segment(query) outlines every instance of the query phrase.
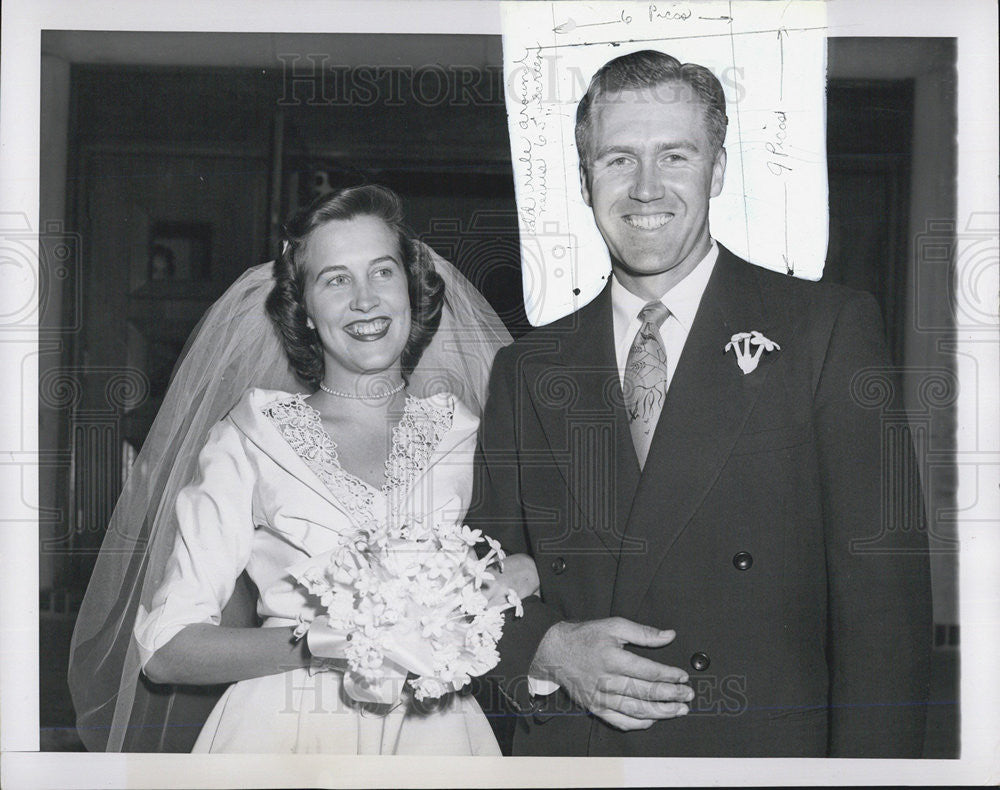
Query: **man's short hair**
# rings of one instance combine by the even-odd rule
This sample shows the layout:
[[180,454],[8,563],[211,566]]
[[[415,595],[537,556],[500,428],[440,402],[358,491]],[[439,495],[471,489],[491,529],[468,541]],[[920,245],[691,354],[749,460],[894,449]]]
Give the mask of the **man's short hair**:
[[703,66],[691,63],[682,64],[673,56],[654,50],[642,50],[615,58],[601,67],[592,79],[586,93],[577,106],[575,137],[580,161],[586,167],[589,163],[593,106],[600,97],[626,90],[639,90],[674,83],[688,85],[704,106],[704,117],[713,153],[717,152],[724,143],[728,121],[725,96],[721,83],[710,70]]

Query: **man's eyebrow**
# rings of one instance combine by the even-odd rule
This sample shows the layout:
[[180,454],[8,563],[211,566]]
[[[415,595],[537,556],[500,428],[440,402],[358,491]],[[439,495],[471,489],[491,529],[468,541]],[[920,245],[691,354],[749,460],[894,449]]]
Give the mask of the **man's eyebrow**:
[[663,143],[657,146],[657,151],[660,152],[667,150],[680,150],[692,153],[698,153],[700,150],[696,144],[690,141],[684,140],[679,141]]
[[630,146],[623,144],[613,144],[603,146],[596,151],[594,159],[599,159],[613,153],[623,153],[635,155],[637,150]]
[[[638,149],[632,146],[625,144],[609,144],[598,149],[595,155],[595,160],[600,159],[611,154],[625,154],[638,155]],[[695,143],[684,140],[660,143],[656,147],[657,154],[669,150],[679,150],[691,153],[697,153],[701,150]]]

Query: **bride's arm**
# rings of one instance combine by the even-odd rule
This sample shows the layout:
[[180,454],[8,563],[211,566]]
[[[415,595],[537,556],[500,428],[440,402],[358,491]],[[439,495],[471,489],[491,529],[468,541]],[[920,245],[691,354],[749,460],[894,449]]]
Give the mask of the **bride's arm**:
[[235,628],[221,625],[223,608],[233,595],[238,578],[249,563],[253,550],[255,531],[252,503],[257,474],[243,447],[242,435],[227,419],[214,426],[200,453],[196,480],[178,493],[175,505],[177,530],[161,583],[153,595],[148,609],[140,607],[133,630],[143,673],[153,682],[201,685],[235,681],[275,673],[309,664],[309,654],[304,642],[292,643],[292,627],[260,628],[255,627]]
[[292,636],[293,627],[254,628],[216,626],[206,622],[187,626],[153,654],[146,663],[144,673],[152,682],[198,685],[225,683],[274,674],[309,665],[310,657],[305,638],[295,641]]

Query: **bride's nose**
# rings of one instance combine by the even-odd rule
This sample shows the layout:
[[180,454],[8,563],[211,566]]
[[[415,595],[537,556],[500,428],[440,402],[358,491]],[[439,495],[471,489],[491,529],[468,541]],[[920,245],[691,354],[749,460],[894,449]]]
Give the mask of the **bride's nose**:
[[379,304],[378,296],[371,283],[366,280],[361,280],[356,285],[350,305],[351,309],[361,312],[368,312]]

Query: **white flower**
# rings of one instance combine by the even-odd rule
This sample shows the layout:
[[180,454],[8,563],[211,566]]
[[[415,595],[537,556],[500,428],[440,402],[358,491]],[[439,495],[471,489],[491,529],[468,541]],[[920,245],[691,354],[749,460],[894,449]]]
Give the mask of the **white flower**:
[[382,667],[384,659],[383,649],[379,639],[356,631],[351,637],[345,650],[345,655],[351,670],[357,673],[367,680],[375,680],[383,676]]
[[461,608],[463,612],[472,615],[476,615],[486,610],[489,602],[485,595],[484,595],[475,588],[466,586],[461,590]]
[[409,681],[414,690],[414,696],[419,701],[430,698],[431,699],[439,698],[447,693],[451,690],[443,683],[436,679],[422,676]]
[[298,581],[303,584],[311,595],[321,595],[329,590],[330,585],[321,569],[313,567],[308,569],[299,577]]
[[429,579],[442,578],[448,578],[454,573],[455,557],[449,552],[443,550],[434,553],[426,560],[427,576]]
[[346,589],[342,589],[334,591],[330,602],[327,606],[327,611],[331,624],[335,624],[335,627],[341,627],[341,623],[348,624],[353,623],[353,619],[355,607],[355,597],[354,593]]
[[780,345],[764,336],[758,331],[755,330],[750,332],[751,336],[750,341],[752,345],[763,346],[766,351],[780,350]]
[[391,579],[383,584],[380,589],[381,595],[386,607],[386,618],[392,617],[394,621],[398,620],[408,608],[408,604],[411,599],[409,586],[403,580]]
[[482,530],[478,529],[472,530],[466,525],[462,525],[458,533],[457,537],[463,541],[467,546],[472,546],[479,542],[483,536]]
[[751,337],[749,332],[740,332],[732,335],[730,341],[725,345],[724,351],[728,351],[732,348],[736,347],[738,343]]
[[502,632],[502,628],[504,623],[503,611],[502,607],[495,607],[487,610],[476,617],[473,624],[475,628],[480,628],[490,635],[494,641],[498,641]]
[[[757,368],[761,355],[764,351],[771,352],[780,349],[780,345],[772,341],[756,330],[748,332],[741,332],[733,334],[724,348],[724,354],[732,349],[736,355],[738,366],[745,376]],[[751,352],[751,347],[755,347],[755,351]]]
[[382,622],[382,616],[386,607],[382,602],[371,597],[362,597],[357,604],[354,617],[355,624],[367,633],[372,633]]
[[447,620],[439,614],[432,614],[420,618],[420,623],[422,628],[421,635],[425,638],[429,638],[437,636],[441,636]]
[[434,654],[434,663],[435,671],[444,672],[448,666],[454,664],[459,661],[461,654],[459,647],[453,643],[445,643],[437,645]]
[[486,629],[478,627],[474,624],[467,630],[464,641],[466,648],[474,652],[495,646],[495,641]]
[[484,674],[494,667],[499,663],[499,654],[496,649],[494,644],[484,644],[473,650],[472,654],[466,664],[466,669],[470,675],[477,676]]
[[470,675],[460,667],[455,667],[449,666],[442,674],[440,679],[454,690],[459,690],[469,683],[471,679]]
[[410,599],[418,606],[431,607],[436,607],[440,605],[444,597],[441,590],[438,586],[432,586],[428,585],[412,587],[409,592]]
[[506,555],[499,542],[486,535],[484,538],[491,549],[495,554],[497,559],[502,561],[506,556]]
[[523,606],[520,598],[514,589],[510,589],[507,593],[506,598],[507,602],[514,608],[515,616],[518,617],[523,617]]
[[473,577],[475,589],[479,589],[484,581],[490,581],[495,579],[494,575],[490,573],[487,569],[491,561],[489,557],[485,557],[472,565],[473,566],[469,569]]

